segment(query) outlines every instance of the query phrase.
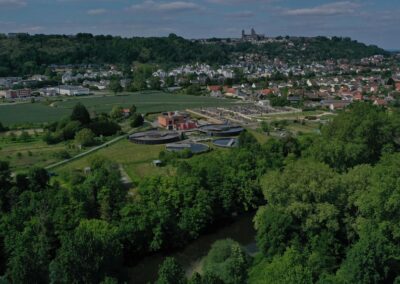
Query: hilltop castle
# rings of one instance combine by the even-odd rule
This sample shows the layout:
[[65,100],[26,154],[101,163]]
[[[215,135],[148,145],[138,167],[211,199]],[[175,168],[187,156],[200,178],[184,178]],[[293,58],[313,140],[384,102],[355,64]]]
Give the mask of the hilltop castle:
[[252,27],[250,34],[246,34],[244,29],[243,31],[242,29],[242,38],[240,38],[244,41],[257,41],[264,40],[266,38],[265,35],[259,34],[258,35]]

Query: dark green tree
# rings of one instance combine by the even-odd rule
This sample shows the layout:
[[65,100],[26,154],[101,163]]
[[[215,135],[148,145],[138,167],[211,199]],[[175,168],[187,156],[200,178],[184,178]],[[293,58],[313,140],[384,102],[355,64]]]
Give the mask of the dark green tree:
[[250,262],[249,256],[243,250],[238,243],[230,239],[215,242],[212,247],[204,261],[204,272],[215,275],[225,283],[228,284],[236,284],[245,283],[247,279],[247,270],[249,266]]
[[123,91],[123,89],[120,83],[120,80],[118,79],[115,79],[111,80],[109,85],[109,89],[116,94]]
[[144,121],[144,119],[142,115],[137,113],[135,113],[132,117],[132,121],[130,125],[133,128],[135,128],[143,125]]
[[132,115],[136,114],[137,109],[136,105],[132,104],[130,108],[130,114]]
[[66,236],[62,239],[61,248],[59,249],[55,258],[50,265],[50,281],[58,283],[98,283],[104,279],[106,275],[114,275],[121,264],[122,247],[119,241],[118,236],[117,229],[111,225],[104,221],[96,220],[82,220],[79,225],[72,234]]
[[185,276],[184,271],[182,267],[175,259],[171,257],[167,257],[162,264],[159,269],[158,274],[158,278],[156,282],[154,283],[159,284],[183,284],[187,282]]
[[90,116],[89,113],[86,108],[82,103],[77,103],[74,107],[71,115],[70,118],[73,121],[78,121],[83,125],[85,125],[91,122]]
[[0,211],[4,212],[5,211],[9,209],[9,202],[8,198],[9,190],[11,189],[12,185],[11,170],[9,164],[9,162],[4,161],[0,161]]
[[3,125],[0,121],[0,132],[4,132],[8,130],[8,128],[4,126]]

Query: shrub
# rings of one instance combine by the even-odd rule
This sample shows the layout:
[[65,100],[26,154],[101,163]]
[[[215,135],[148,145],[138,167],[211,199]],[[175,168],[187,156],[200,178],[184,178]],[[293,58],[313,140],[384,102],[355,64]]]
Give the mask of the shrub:
[[130,125],[133,128],[135,128],[143,125],[144,121],[143,116],[141,114],[137,114],[135,113],[132,117],[132,121]]
[[92,130],[85,128],[81,130],[76,134],[75,139],[76,144],[83,146],[90,146],[94,144],[95,142],[94,137],[95,139],[95,135]]

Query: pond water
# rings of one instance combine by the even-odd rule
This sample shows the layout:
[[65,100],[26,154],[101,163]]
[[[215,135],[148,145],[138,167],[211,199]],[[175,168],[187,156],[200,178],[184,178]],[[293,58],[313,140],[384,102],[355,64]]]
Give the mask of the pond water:
[[220,138],[222,139],[217,139],[213,141],[213,144],[220,147],[226,147],[228,148],[233,147],[237,147],[238,145],[238,139],[236,138]]
[[166,145],[166,149],[169,151],[178,152],[183,151],[187,149],[189,149],[192,153],[196,154],[205,152],[209,150],[209,149],[208,145],[204,144],[196,143],[191,143],[187,144],[183,143],[177,143],[173,144],[170,144]]
[[230,238],[240,243],[250,254],[254,254],[257,252],[257,248],[255,244],[255,232],[252,220],[254,216],[254,213],[248,213],[235,219],[236,220],[213,232],[202,236],[189,244],[184,248],[168,255],[157,254],[144,258],[140,263],[133,267],[129,268],[129,283],[142,284],[151,282],[152,284],[157,278],[158,269],[166,257],[171,256],[176,258],[176,259],[184,268],[188,277],[190,277],[193,273],[201,270],[202,259],[206,256],[212,245],[215,241]]

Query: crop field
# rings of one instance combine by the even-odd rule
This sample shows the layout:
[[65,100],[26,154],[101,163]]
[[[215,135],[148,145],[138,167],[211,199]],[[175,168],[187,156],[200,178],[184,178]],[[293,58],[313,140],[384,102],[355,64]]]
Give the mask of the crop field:
[[99,96],[70,98],[66,98],[49,103],[42,102],[14,104],[6,104],[0,105],[0,122],[6,125],[29,123],[40,123],[57,121],[70,114],[72,109],[77,102],[81,102],[87,107],[90,112],[109,112],[115,105],[119,106],[128,107],[133,104],[137,105],[138,112],[142,113],[181,110],[188,108],[194,108],[216,106],[225,106],[236,103],[235,101],[201,96],[194,96],[170,94],[161,92],[143,92],[141,93],[123,93],[117,96]]

